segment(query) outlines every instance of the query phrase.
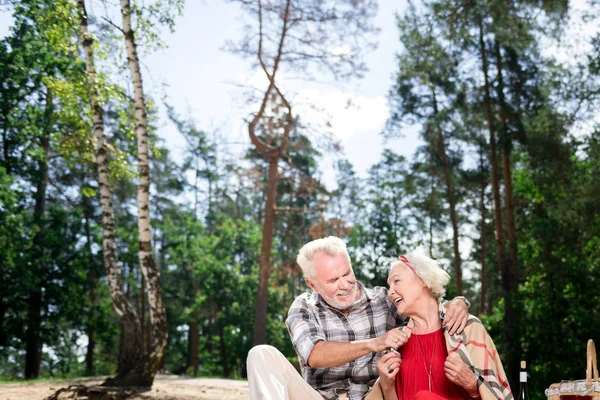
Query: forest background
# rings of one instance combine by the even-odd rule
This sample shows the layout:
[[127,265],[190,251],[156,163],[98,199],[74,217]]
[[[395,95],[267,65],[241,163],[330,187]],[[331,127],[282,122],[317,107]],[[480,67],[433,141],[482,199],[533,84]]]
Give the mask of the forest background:
[[241,0],[210,4],[177,0],[159,1],[9,0],[0,3],[0,133],[0,380],[112,375],[119,385],[150,384],[158,369],[193,376],[246,377],[245,358],[252,344],[270,343],[297,362],[283,321],[293,298],[307,289],[294,257],[306,241],[333,234],[347,241],[357,277],[368,286],[384,285],[390,259],[415,248],[441,261],[452,277],[447,296],[465,295],[494,338],[515,391],[519,359],[528,360],[532,398],[540,399],[549,383],[584,377],[586,339],[600,340],[600,267],[600,145],[598,103],[600,92],[600,1],[418,1],[402,3],[368,0]]

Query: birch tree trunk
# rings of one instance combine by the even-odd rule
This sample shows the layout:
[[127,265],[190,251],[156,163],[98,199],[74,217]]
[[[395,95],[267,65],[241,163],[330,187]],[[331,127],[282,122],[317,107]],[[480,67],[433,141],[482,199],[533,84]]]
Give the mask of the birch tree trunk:
[[[121,334],[123,338],[122,342],[127,344],[129,351],[122,347],[119,357],[119,365],[118,374],[120,375],[139,363],[143,358],[140,323],[135,311],[127,300],[123,291],[123,285],[122,274],[118,262],[115,240],[115,227],[114,212],[112,202],[112,191],[109,180],[108,157],[108,151],[104,135],[103,111],[99,100],[93,48],[93,38],[88,31],[88,20],[85,5],[85,0],[77,0],[80,26],[79,33],[84,52],[88,82],[94,133],[96,141],[95,150],[99,186],[100,190],[100,201],[102,213],[103,255],[113,307],[120,318]],[[119,380],[118,378],[114,381],[106,382],[112,384]]]
[[150,220],[149,194],[150,186],[149,141],[147,115],[140,66],[133,29],[131,23],[131,8],[129,0],[121,0],[121,12],[128,63],[131,72],[134,91],[137,145],[138,153],[138,215],[139,257],[140,265],[147,288],[152,335],[151,336],[151,350],[148,355],[144,366],[140,365],[138,371],[142,376],[142,380],[150,386],[162,362],[167,342],[167,324],[165,307],[163,302],[159,271],[155,263],[154,255],[152,251],[152,234]]

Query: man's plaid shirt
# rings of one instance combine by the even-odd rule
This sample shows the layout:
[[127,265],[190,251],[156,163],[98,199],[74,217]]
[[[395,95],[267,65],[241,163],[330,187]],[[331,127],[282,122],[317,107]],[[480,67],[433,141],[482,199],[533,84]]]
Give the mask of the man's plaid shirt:
[[315,344],[321,341],[348,342],[378,337],[399,324],[396,311],[388,297],[386,288],[380,287],[368,289],[358,282],[361,295],[359,300],[355,302],[347,316],[327,304],[318,293],[305,293],[297,297],[289,310],[286,323],[301,365],[303,378],[326,399],[337,399],[340,393],[347,391],[349,400],[358,400],[367,392],[378,376],[376,366],[380,353],[370,353],[339,367],[322,369],[309,367],[307,363],[308,358]]

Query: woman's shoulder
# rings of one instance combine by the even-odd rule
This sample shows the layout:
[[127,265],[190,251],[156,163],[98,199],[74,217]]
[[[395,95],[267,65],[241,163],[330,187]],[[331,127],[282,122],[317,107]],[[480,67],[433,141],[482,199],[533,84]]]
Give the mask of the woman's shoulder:
[[464,329],[464,331],[467,336],[470,336],[482,334],[486,335],[487,331],[484,325],[480,319],[476,315],[469,314],[467,318],[467,323]]

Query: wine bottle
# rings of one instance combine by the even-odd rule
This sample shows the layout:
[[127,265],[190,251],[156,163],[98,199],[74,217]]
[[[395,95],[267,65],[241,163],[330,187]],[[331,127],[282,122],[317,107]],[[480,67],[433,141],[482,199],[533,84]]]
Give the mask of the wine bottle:
[[520,382],[519,395],[518,400],[529,400],[528,388],[527,383],[527,374],[526,361],[521,361],[520,370]]

